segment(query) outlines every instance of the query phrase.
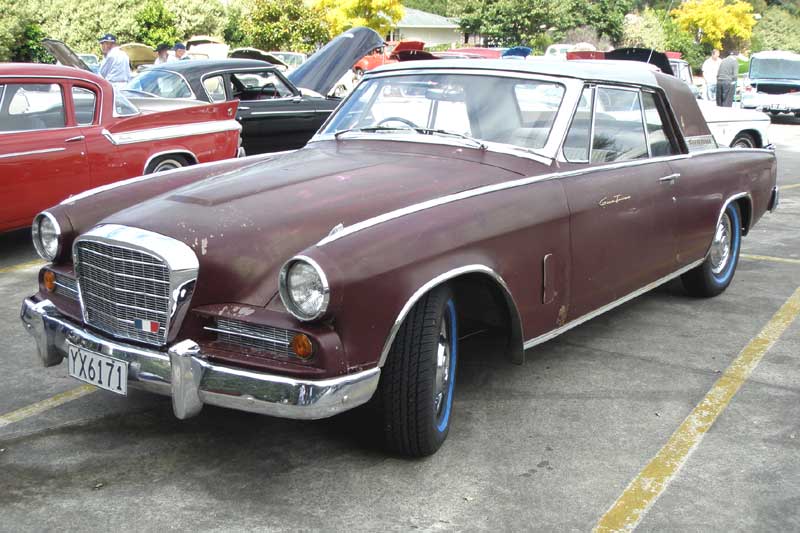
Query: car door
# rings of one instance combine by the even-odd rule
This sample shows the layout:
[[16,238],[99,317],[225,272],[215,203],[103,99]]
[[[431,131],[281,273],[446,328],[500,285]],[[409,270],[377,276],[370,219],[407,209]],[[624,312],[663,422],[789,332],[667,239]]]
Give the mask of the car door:
[[9,79],[0,81],[0,199],[0,231],[22,227],[30,224],[36,213],[59,202],[72,194],[85,190],[89,185],[84,139],[74,121],[65,93],[64,82],[59,80],[42,80]]
[[672,179],[670,166],[649,141],[643,113],[643,97],[638,89],[608,86],[587,86],[564,143],[564,156],[568,161],[586,165],[562,180],[569,204],[572,263],[571,296],[568,318],[574,319],[626,296],[675,270],[674,200],[671,189]]
[[299,148],[305,145],[320,125],[317,114],[314,98],[305,97],[296,92],[276,70],[272,69],[236,71],[230,74],[232,97],[240,100],[237,116],[242,125],[242,135],[243,147],[248,155]]

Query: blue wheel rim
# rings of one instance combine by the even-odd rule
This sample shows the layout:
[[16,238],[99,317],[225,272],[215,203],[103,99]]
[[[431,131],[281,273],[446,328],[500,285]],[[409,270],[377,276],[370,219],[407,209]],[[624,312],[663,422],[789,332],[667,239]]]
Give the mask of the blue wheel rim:
[[[727,262],[722,270],[717,273],[712,272],[712,276],[715,282],[720,285],[724,285],[730,282],[734,272],[739,250],[741,235],[740,229],[741,225],[738,211],[735,206],[731,204],[726,208],[725,213],[729,220],[731,229],[729,254]],[[724,215],[719,223],[723,224],[725,220]],[[719,225],[718,226],[717,231],[719,231]]]
[[441,433],[447,429],[452,408],[452,400],[456,373],[457,351],[457,330],[455,306],[452,300],[448,300],[443,318],[445,322],[444,328],[447,333],[448,358],[447,365],[449,372],[447,376],[447,381],[444,386],[441,411],[438,413],[436,421],[436,429]]

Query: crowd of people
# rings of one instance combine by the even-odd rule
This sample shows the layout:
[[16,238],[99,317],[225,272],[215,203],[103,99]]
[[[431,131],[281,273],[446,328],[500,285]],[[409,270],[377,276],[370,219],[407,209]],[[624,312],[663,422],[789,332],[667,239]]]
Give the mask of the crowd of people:
[[[132,77],[129,57],[119,47],[116,36],[109,33],[101,37],[99,41],[104,58],[100,67],[99,74],[115,86],[124,87]],[[153,63],[157,65],[173,61],[188,60],[186,46],[180,41],[171,46],[167,44],[161,44],[156,47],[157,57]],[[169,51],[174,51],[174,55],[170,56]]]

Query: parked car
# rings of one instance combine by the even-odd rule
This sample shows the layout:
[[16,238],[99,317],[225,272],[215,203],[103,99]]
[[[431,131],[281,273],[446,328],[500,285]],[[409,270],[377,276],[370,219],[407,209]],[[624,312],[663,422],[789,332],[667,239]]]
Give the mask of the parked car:
[[678,276],[691,295],[715,296],[731,285],[743,236],[778,202],[775,153],[768,150],[718,148],[690,90],[681,81],[661,73],[600,62],[523,62],[483,59],[397,64],[370,72],[307,146],[294,152],[226,165],[215,178],[188,168],[61,204],[36,217],[33,240],[50,263],[41,270],[39,290],[23,302],[21,316],[46,366],[67,362],[69,375],[123,395],[129,385],[171,396],[177,418],[194,416],[207,404],[289,418],[324,418],[372,401],[377,427],[391,450],[414,457],[435,452],[446,438],[454,416],[453,397],[464,338],[483,331],[517,363],[524,362],[524,351]]
[[400,41],[383,43],[373,48],[371,52],[364,56],[356,62],[353,68],[356,77],[360,78],[364,73],[384,65],[392,64],[398,62],[396,54],[413,50],[421,52],[424,48],[424,43],[420,41]]
[[[355,28],[335,38],[301,66],[285,76],[277,66],[263,61],[248,59],[229,59],[177,61],[151,67],[129,82],[125,93],[134,104],[149,109],[160,100],[166,99],[169,106],[191,105],[198,101],[214,103],[240,101],[236,118],[241,123],[243,148],[248,155],[299,148],[306,143],[340,102],[339,98],[322,96],[332,93],[356,61],[383,39],[369,28]],[[69,61],[67,51],[62,49],[63,62]]]
[[85,62],[92,72],[96,74],[99,72],[100,64],[98,57],[94,54],[78,54],[81,60]]
[[741,104],[743,108],[755,109],[777,115],[783,113],[793,113],[800,118],[800,54],[782,51],[769,51],[757,53],[751,56],[748,74],[741,97]]
[[194,106],[183,110],[144,114],[102,78],[94,74],[63,66],[9,63],[0,65],[0,195],[0,232],[28,226],[39,211],[72,195],[91,188],[132,177],[200,163],[235,157],[238,152],[241,126],[234,120],[237,102]]
[[272,51],[268,53],[280,59],[283,63],[287,65],[289,72],[297,68],[305,62],[309,58],[306,54],[297,52],[283,51]]

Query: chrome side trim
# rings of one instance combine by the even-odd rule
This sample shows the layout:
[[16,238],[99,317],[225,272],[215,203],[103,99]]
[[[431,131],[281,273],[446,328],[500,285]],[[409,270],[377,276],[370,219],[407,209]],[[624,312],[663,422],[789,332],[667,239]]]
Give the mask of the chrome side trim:
[[11,153],[7,154],[0,154],[0,159],[4,159],[17,157],[21,157],[31,155],[36,155],[50,153],[61,152],[67,150],[63,146],[58,148],[54,148],[34,150],[28,151]]
[[[516,325],[512,324],[512,328],[517,328],[520,339],[522,338],[521,321],[516,304],[507,285],[500,275],[487,265],[474,264],[452,269],[433,278],[417,289],[407,301],[399,313],[392,326],[382,349],[378,365],[380,367],[384,366],[393,342],[404,320],[417,301],[426,293],[435,287],[449,280],[462,275],[472,273],[478,273],[487,275],[500,285],[505,292],[508,303],[514,308],[508,310]],[[512,357],[513,361],[521,364],[524,354],[518,354]]]
[[600,171],[631,167],[662,161],[669,161],[690,158],[690,154],[680,154],[670,156],[621,162],[569,171],[544,174],[476,188],[440,197],[385,213],[362,221],[347,227],[336,233],[325,237],[318,242],[316,246],[323,246],[349,235],[388,221],[425,210],[461,200],[491,193],[524,186],[537,182],[582,175]]
[[333,110],[308,110],[300,111],[296,110],[292,111],[290,110],[288,111],[255,111],[249,114],[252,116],[275,115],[295,115],[309,113],[329,114]]
[[173,126],[168,126],[138,130],[128,132],[112,133],[105,129],[101,132],[113,145],[122,145],[159,140],[173,139],[181,137],[192,136],[229,131],[241,131],[241,124],[237,121],[232,119],[221,121],[211,121],[199,123]]
[[71,344],[127,362],[129,366],[128,380],[131,386],[172,397],[173,409],[177,418],[187,418],[199,413],[205,404],[291,419],[315,419],[326,418],[366,403],[373,395],[378,386],[381,370],[377,367],[333,378],[317,380],[298,379],[224,366],[209,362],[195,342],[187,339],[172,345],[166,353],[117,342],[95,334],[61,314],[50,300],[37,301],[25,299],[19,314],[25,328],[35,339],[40,359],[46,367],[61,363]]
[[145,163],[145,164],[141,173],[145,174],[152,161],[159,157],[166,155],[189,155],[193,162],[192,164],[198,164],[199,160],[195,154],[189,150],[185,149],[175,149],[173,150],[169,150],[156,153],[150,156]]
[[690,264],[637,290],[632,292],[625,296],[571,321],[565,325],[529,340],[524,342],[524,349],[528,349],[551,339],[579,325],[635,298],[687,272],[703,263],[705,259],[701,259]]

